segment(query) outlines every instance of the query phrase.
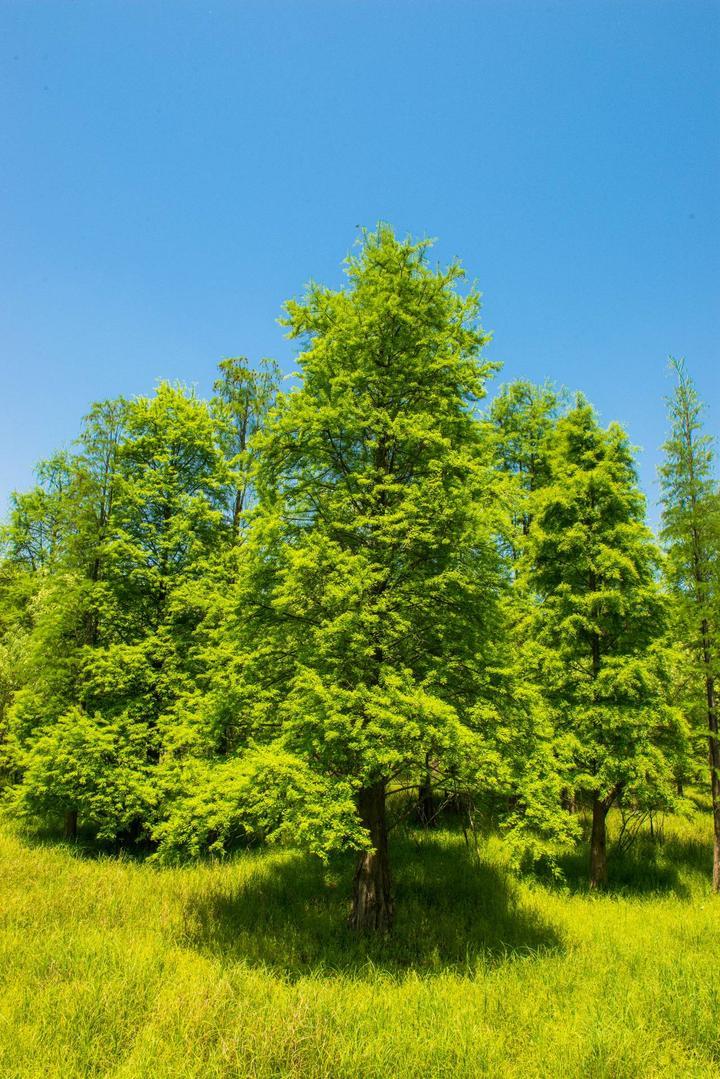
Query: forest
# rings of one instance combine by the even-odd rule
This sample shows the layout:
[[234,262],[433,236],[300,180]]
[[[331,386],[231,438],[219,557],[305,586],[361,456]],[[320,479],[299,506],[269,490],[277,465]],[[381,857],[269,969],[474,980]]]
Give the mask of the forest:
[[[349,955],[383,956],[421,925],[442,954],[473,943],[467,928],[451,943],[432,910],[466,906],[468,923],[493,923],[502,947],[515,947],[506,909],[472,892],[501,856],[504,881],[545,881],[566,910],[585,892],[599,897],[622,885],[628,857],[650,893],[658,882],[658,856],[673,859],[665,823],[681,831],[707,820],[697,859],[700,895],[720,891],[720,767],[716,686],[720,660],[720,489],[702,405],[684,361],[672,359],[658,537],[649,526],[630,437],[617,422],[605,426],[583,394],[523,381],[499,383],[498,365],[485,359],[479,293],[464,284],[461,266],[433,266],[429,242],[401,238],[379,225],[346,261],[342,289],[313,284],[284,308],[283,325],[299,343],[296,373],[285,377],[271,360],[224,359],[208,401],[184,385],[162,382],[152,395],[93,403],[72,446],[38,465],[35,488],[12,495],[0,560],[0,768],[6,843],[81,851],[110,873],[130,864],[154,882],[189,880],[203,872],[251,872],[261,858],[271,902],[288,904],[285,945],[292,952],[298,902],[311,909],[332,891],[332,910],[321,930]],[[155,883],[134,902],[153,907]],[[204,911],[207,932],[223,912]],[[428,866],[441,882],[428,891]],[[257,933],[270,932],[258,909]]]

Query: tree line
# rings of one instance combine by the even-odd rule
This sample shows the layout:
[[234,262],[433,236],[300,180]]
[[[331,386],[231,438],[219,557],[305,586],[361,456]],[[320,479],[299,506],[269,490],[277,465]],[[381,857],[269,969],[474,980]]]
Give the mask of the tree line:
[[284,325],[300,343],[297,377],[285,390],[275,363],[223,360],[210,401],[181,385],[161,383],[152,396],[94,404],[73,447],[40,464],[34,489],[13,495],[0,558],[0,765],[6,813],[120,846],[142,844],[162,861],[223,853],[251,842],[291,841],[326,859],[342,849],[356,852],[350,923],[356,929],[386,930],[394,917],[388,833],[409,813],[427,826],[452,813],[470,830],[488,820],[503,831],[516,862],[554,858],[580,838],[580,805],[591,815],[589,885],[607,883],[606,818],[612,806],[653,812],[682,805],[686,784],[709,785],[714,819],[713,889],[720,890],[720,769],[716,689],[720,610],[720,495],[700,401],[684,364],[673,360],[675,380],[661,474],[663,518],[659,545],[648,525],[632,447],[619,424],[603,427],[587,399],[522,381],[501,386],[489,408],[481,404],[498,366],[485,358],[478,293],[462,289],[462,268],[430,266],[427,243],[400,239],[381,225],[346,262],[346,284],[338,290],[314,284],[285,307]]

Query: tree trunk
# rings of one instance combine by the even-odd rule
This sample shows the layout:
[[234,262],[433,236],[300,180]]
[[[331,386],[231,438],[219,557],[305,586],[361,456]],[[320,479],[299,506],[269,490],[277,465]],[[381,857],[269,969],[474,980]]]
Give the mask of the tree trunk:
[[393,917],[393,904],[391,892],[385,801],[386,796],[385,783],[381,781],[361,791],[358,798],[358,810],[363,825],[368,831],[374,848],[360,853],[353,881],[353,895],[349,926],[359,932],[386,932],[391,928]]
[[714,833],[713,852],[713,873],[712,888],[715,893],[720,893],[720,744],[718,740],[718,718],[714,679],[709,674],[706,678],[706,688],[708,711],[708,724],[709,762],[711,781],[711,789]]
[[602,800],[595,794],[593,801],[593,812],[590,851],[590,890],[597,890],[603,888],[607,883],[606,825],[606,819],[609,807],[606,800]]
[[418,806],[417,811],[419,823],[426,828],[433,827],[436,822],[436,807],[431,784],[426,782],[419,787],[418,796]]
[[432,777],[430,769],[430,755],[426,755],[426,772],[423,783],[419,786],[417,814],[420,824],[427,828],[432,826],[436,823],[437,809],[433,793],[432,781]]
[[69,840],[75,840],[77,837],[78,815],[77,810],[73,809],[66,812],[64,820],[64,837]]

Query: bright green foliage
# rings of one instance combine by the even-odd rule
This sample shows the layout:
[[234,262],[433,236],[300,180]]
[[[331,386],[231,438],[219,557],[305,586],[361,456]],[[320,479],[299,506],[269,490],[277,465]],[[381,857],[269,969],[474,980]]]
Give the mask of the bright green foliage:
[[153,397],[97,405],[87,419],[75,453],[53,468],[53,487],[42,486],[29,499],[19,500],[9,528],[7,573],[35,572],[35,589],[26,612],[30,622],[23,661],[23,678],[8,715],[6,751],[11,769],[22,777],[16,801],[25,814],[35,811],[45,816],[79,813],[81,822],[101,837],[150,826],[154,797],[149,792],[150,772],[161,754],[163,719],[193,677],[189,645],[199,614],[183,600],[183,588],[202,575],[208,556],[223,539],[220,497],[227,475],[208,406],[182,389],[162,383]]
[[284,323],[301,346],[298,378],[281,394],[276,365],[224,359],[209,403],[183,387],[162,382],[154,395],[93,405],[74,447],[39,466],[37,487],[13,497],[0,557],[0,774],[7,805],[22,817],[121,844],[144,842],[166,861],[262,842],[302,845],[332,869],[331,853],[350,849],[357,857],[353,927],[387,929],[393,916],[386,832],[422,804],[462,818],[465,830],[499,826],[514,865],[550,854],[556,871],[579,832],[579,816],[562,807],[575,792],[594,803],[593,851],[610,807],[670,806],[678,783],[698,775],[678,705],[683,703],[698,735],[706,717],[716,813],[716,878],[720,888],[720,772],[715,681],[720,673],[720,497],[696,393],[680,363],[663,479],[667,590],[658,588],[659,558],[646,524],[631,449],[619,426],[603,430],[582,398],[571,410],[553,388],[518,381],[503,388],[485,417],[478,410],[496,366],[484,359],[478,293],[462,288],[460,267],[433,268],[427,242],[400,241],[385,226],[363,237],[340,290],[313,285],[286,307]]
[[504,386],[491,405],[490,419],[495,429],[497,454],[500,469],[512,480],[508,495],[513,507],[512,519],[515,535],[511,538],[510,551],[513,558],[517,557],[530,528],[533,493],[549,482],[550,474],[549,452],[551,445],[550,435],[561,408],[562,396],[549,385],[538,386],[525,380],[519,380]]
[[505,702],[501,710],[506,720],[506,735],[514,743],[514,752],[507,756],[522,765],[511,786],[513,808],[505,823],[521,855],[554,855],[577,836],[577,821],[562,810],[562,801],[571,776],[571,748],[562,732],[555,729],[553,708],[546,701],[544,682],[534,662],[532,616],[537,598],[521,570],[523,554],[526,550],[538,491],[551,480],[550,458],[555,427],[564,398],[549,385],[538,386],[526,381],[517,381],[503,386],[491,406],[489,417],[493,430],[497,463],[505,483],[504,498],[510,510],[502,547],[512,584],[503,601],[507,626],[506,677],[513,689],[511,708]]
[[16,694],[25,681],[25,667],[31,623],[30,610],[32,597],[36,587],[35,575],[21,566],[15,565],[7,561],[0,561],[0,789],[13,773],[12,752],[9,742],[9,714]]
[[68,533],[68,511],[70,504],[67,493],[71,483],[71,466],[66,454],[57,454],[52,458],[40,464],[37,470],[38,485],[28,493],[14,493],[11,499],[11,520],[3,535],[4,544],[12,560],[36,571],[50,564],[61,555]]
[[673,367],[678,379],[676,390],[669,402],[670,436],[664,446],[665,460],[660,470],[663,499],[662,536],[666,550],[664,571],[675,602],[676,638],[683,647],[686,657],[698,672],[695,695],[695,710],[703,715],[703,727],[706,719],[705,673],[720,677],[720,489],[715,473],[715,460],[712,440],[702,429],[702,404],[683,363],[674,360]]
[[[23,748],[39,726],[54,721],[82,699],[84,652],[97,643],[103,585],[104,551],[117,484],[117,454],[125,408],[124,401],[97,404],[86,419],[75,453],[57,457],[39,469],[39,485],[28,497],[16,496],[5,543],[8,556],[2,567],[8,580],[25,582],[27,595],[23,615],[26,637],[19,691],[14,701],[11,737]],[[53,542],[43,541],[50,534]]]
[[99,714],[91,715],[77,706],[40,730],[18,762],[23,772],[23,781],[15,793],[14,808],[24,817],[56,823],[61,809],[77,813],[84,825],[100,839],[113,839],[150,816],[154,799],[147,756],[147,731],[145,726],[122,717],[107,721]]
[[715,826],[713,879],[715,890],[720,890],[720,743],[718,737],[717,681],[720,677],[720,488],[714,470],[713,441],[702,431],[702,405],[683,361],[671,361],[677,380],[675,392],[669,402],[670,436],[665,445],[665,461],[660,471],[663,497],[663,538],[666,550],[665,574],[673,600],[673,635],[678,643],[684,695],[696,737],[702,732],[708,749]]
[[[229,627],[244,615],[234,609],[234,585],[243,559],[248,518],[256,499],[255,484],[258,438],[276,398],[280,371],[272,361],[263,360],[256,371],[242,359],[222,360],[210,405],[218,447],[225,461],[222,467],[220,539],[199,570],[175,592],[174,604],[177,612],[193,610],[192,632],[183,642],[184,653],[193,668],[193,680],[186,681],[164,727],[163,742],[166,751],[161,782],[169,803],[185,792],[188,776],[192,792],[201,779],[176,767],[178,761],[219,758],[248,743],[248,714],[253,704],[242,692],[238,695],[238,666],[242,664]],[[215,788],[212,777],[201,770],[211,788]]]
[[215,439],[214,425],[206,404],[180,388],[162,383],[153,398],[138,398],[129,404],[126,425],[126,436],[121,447],[118,493],[111,538],[107,544],[108,574],[114,596],[114,636],[123,638],[152,629],[157,631],[165,617],[171,593],[178,582],[199,569],[216,542],[222,516],[220,508],[224,464]]
[[254,500],[253,474],[257,459],[253,441],[255,435],[262,430],[276,398],[280,377],[279,369],[273,361],[264,359],[256,370],[250,367],[244,358],[229,358],[219,364],[220,376],[214,384],[215,395],[211,403],[212,414],[216,423],[219,443],[227,460],[228,482],[225,494],[225,513],[231,525],[233,536],[237,535]]
[[304,300],[287,304],[287,326],[306,346],[299,358],[302,386],[282,396],[260,444],[257,506],[229,629],[239,654],[235,700],[245,700],[246,737],[275,746],[335,785],[327,801],[346,798],[346,782],[355,789],[419,774],[429,753],[441,771],[465,772],[476,783],[493,748],[497,713],[490,703],[494,682],[492,660],[500,633],[498,598],[501,590],[492,461],[474,411],[492,367],[478,358],[486,337],[477,324],[478,297],[458,294],[459,267],[437,272],[425,264],[427,245],[399,242],[386,227],[366,237],[360,253],[348,260],[348,287],[340,292],[311,285]]
[[299,845],[325,859],[327,851],[346,846],[362,846],[364,841],[356,823],[351,789],[348,784],[320,776],[305,761],[275,745],[248,750],[241,758],[231,758],[219,763],[212,763],[197,757],[186,759],[172,787],[186,793],[170,803],[172,807],[167,819],[155,829],[163,861],[206,853],[221,854],[248,839]]
[[671,427],[670,435],[664,446],[665,460],[660,470],[663,498],[663,538],[668,548],[666,575],[681,596],[691,603],[692,623],[697,624],[697,607],[710,618],[717,616],[717,592],[720,573],[720,505],[713,439],[703,432],[703,406],[683,360],[673,360],[670,365],[677,378],[677,386],[667,405]]
[[[205,610],[188,602],[227,533],[220,501],[227,472],[207,405],[184,390],[163,383],[151,399],[139,398],[129,405],[125,437],[120,448],[118,490],[110,538],[105,545],[106,569],[101,613],[102,645],[87,658],[88,689],[85,701],[89,709],[124,711],[147,724],[150,740],[156,740],[163,715],[171,711],[178,697],[194,683],[192,635]],[[159,755],[157,742],[151,752]]]
[[661,643],[668,612],[657,582],[659,556],[644,520],[644,500],[638,488],[632,454],[626,435],[617,424],[602,430],[590,406],[580,397],[572,410],[558,422],[549,452],[550,482],[537,492],[527,551],[527,580],[538,601],[531,615],[534,658],[548,701],[554,709],[556,728],[570,736],[573,753],[572,786],[609,805],[618,796],[648,804],[668,804],[673,798],[673,760],[685,751],[683,724],[668,699],[670,682],[667,661]]

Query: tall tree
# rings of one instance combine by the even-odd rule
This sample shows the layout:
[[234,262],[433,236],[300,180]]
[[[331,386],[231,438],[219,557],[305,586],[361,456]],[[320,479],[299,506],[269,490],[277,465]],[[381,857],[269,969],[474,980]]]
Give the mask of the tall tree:
[[[512,585],[506,598],[507,618],[513,678],[516,684],[524,687],[526,706],[535,716],[531,725],[535,739],[526,739],[529,748],[533,742],[540,769],[554,774],[555,783],[545,783],[541,802],[552,815],[552,791],[554,785],[560,802],[572,806],[575,798],[570,786],[562,787],[571,777],[569,746],[562,732],[553,728],[553,710],[546,698],[546,687],[535,662],[533,617],[537,598],[534,586],[523,569],[526,564],[531,526],[540,490],[552,482],[551,461],[556,423],[567,404],[565,391],[558,391],[550,384],[537,385],[526,380],[517,380],[501,387],[490,408],[489,417],[493,429],[497,463],[505,483],[505,501],[508,508],[508,527],[503,539]],[[553,829],[557,838],[573,834],[575,826],[566,820],[563,827]],[[534,781],[525,775],[519,789],[521,799],[525,798]],[[528,772],[533,764],[533,754],[528,753]]]
[[683,727],[678,713],[667,704],[669,674],[661,645],[667,610],[656,577],[660,558],[644,520],[645,502],[639,488],[628,438],[616,423],[602,430],[591,407],[582,398],[557,424],[549,456],[550,482],[538,491],[527,547],[527,578],[539,601],[534,612],[535,657],[547,694],[556,711],[556,728],[573,741],[573,788],[589,793],[592,804],[590,883],[596,889],[607,881],[606,822],[608,811],[620,796],[653,805],[673,798],[673,757],[684,750]]
[[678,382],[668,404],[670,435],[664,446],[665,460],[660,470],[663,508],[662,535],[666,550],[666,576],[675,601],[677,636],[689,662],[691,680],[694,684],[694,711],[704,711],[707,740],[714,828],[713,891],[720,892],[720,746],[718,738],[718,706],[717,685],[720,674],[720,492],[716,475],[712,440],[703,430],[703,406],[684,362],[672,359],[670,364]]
[[393,914],[388,845],[387,798],[399,783],[420,781],[429,755],[445,767],[480,767],[482,738],[473,724],[473,709],[488,680],[488,656],[498,635],[499,555],[495,540],[494,473],[474,412],[493,367],[479,357],[487,337],[478,324],[479,297],[458,293],[459,266],[434,271],[426,263],[428,244],[397,240],[388,227],[366,235],[361,250],[347,261],[348,287],[337,291],[311,284],[304,299],[287,305],[286,323],[292,336],[303,339],[301,387],[282,396],[262,443],[258,480],[260,498],[249,540],[250,551],[237,602],[245,617],[244,679],[254,691],[252,738],[270,740],[320,777],[354,793],[361,848],[354,880],[351,925],[357,929],[387,929]]

